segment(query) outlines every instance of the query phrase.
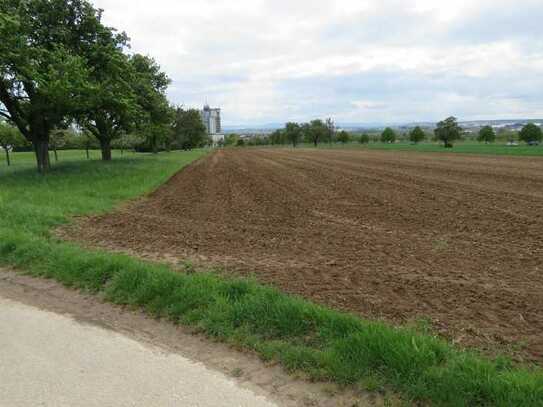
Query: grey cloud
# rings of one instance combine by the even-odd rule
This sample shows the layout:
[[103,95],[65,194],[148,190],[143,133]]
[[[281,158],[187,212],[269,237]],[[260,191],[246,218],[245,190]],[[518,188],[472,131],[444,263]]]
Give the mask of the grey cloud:
[[[343,120],[377,121],[432,120],[450,113],[462,118],[543,115],[540,93],[543,83],[540,73],[543,68],[543,38],[540,27],[543,16],[540,0],[485,0],[461,1],[451,10],[460,13],[453,18],[441,19],[439,9],[450,3],[424,0],[343,0],[339,2],[332,0],[243,0],[233,3],[211,0],[188,1],[156,0],[151,8],[144,0],[95,0],[96,4],[105,9],[106,21],[129,33],[133,41],[134,50],[154,56],[174,81],[169,94],[173,102],[200,106],[204,101],[223,106],[224,123],[236,124],[301,120],[332,115]],[[413,6],[422,1],[434,8],[415,11]]]

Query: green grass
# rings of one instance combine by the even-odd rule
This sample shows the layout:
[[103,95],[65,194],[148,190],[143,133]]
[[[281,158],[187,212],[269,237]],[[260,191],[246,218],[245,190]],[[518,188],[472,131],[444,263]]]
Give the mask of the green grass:
[[110,210],[118,203],[138,196],[155,188],[165,181],[180,168],[203,155],[206,151],[162,153],[156,156],[149,154],[125,154],[122,158],[117,151],[113,162],[103,162],[98,160],[99,152],[93,152],[94,159],[86,160],[84,151],[59,151],[59,163],[54,163],[50,173],[45,176],[39,175],[36,171],[33,153],[15,153],[12,167],[5,166],[5,162],[0,162],[0,230],[26,232],[41,236],[47,236],[50,229],[68,221],[70,216],[104,212]]
[[359,143],[335,144],[330,145],[325,143],[320,144],[319,148],[345,148],[368,149],[423,152],[475,154],[490,155],[532,156],[543,156],[543,145],[537,146],[529,146],[522,144],[515,147],[511,147],[499,142],[487,144],[469,141],[455,143],[454,147],[445,149],[442,145],[435,143],[427,142],[414,145],[407,142],[403,142],[391,144],[379,143],[371,143],[363,145]]
[[96,293],[115,303],[141,308],[153,315],[194,327],[210,336],[257,352],[263,359],[279,361],[286,369],[306,372],[312,378],[362,386],[372,389],[385,387],[401,393],[406,400],[428,402],[437,405],[466,406],[543,406],[543,373],[536,368],[516,367],[506,359],[490,360],[475,353],[460,350],[436,337],[403,327],[395,327],[331,310],[285,294],[249,279],[230,279],[211,272],[190,274],[175,272],[168,266],[145,262],[123,255],[83,249],[74,244],[59,241],[50,234],[51,228],[68,221],[70,216],[108,211],[118,203],[153,189],[185,164],[202,155],[202,150],[189,153],[164,153],[157,156],[147,155],[126,156],[111,163],[96,161],[77,161],[79,152],[71,153],[45,177],[35,174],[31,157],[22,155],[14,158],[20,163],[8,172],[0,172],[0,262],[38,276],[53,278],[68,286]]

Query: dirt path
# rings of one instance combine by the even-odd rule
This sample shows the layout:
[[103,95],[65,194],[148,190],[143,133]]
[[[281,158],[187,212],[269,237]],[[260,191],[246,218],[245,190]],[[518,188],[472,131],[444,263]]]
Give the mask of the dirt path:
[[428,317],[436,329],[463,344],[495,347],[524,344],[521,354],[533,360],[543,360],[543,161],[539,158],[525,158],[373,151],[341,150],[236,149],[219,152],[186,168],[148,198],[137,201],[110,215],[91,218],[73,230],[71,234],[94,245],[170,260],[189,258],[204,264],[218,265],[232,272],[255,275],[262,281],[336,308],[349,310],[367,317],[379,317],[398,322]]
[[151,319],[138,312],[133,312],[102,302],[95,296],[86,295],[65,288],[52,281],[31,278],[0,269],[0,405],[14,407],[39,406],[115,406],[174,406],[225,407],[320,406],[324,407],[381,406],[384,402],[378,395],[342,390],[332,384],[312,383],[290,377],[279,367],[265,364],[252,355],[244,354],[219,343],[214,343],[186,331],[169,323]]

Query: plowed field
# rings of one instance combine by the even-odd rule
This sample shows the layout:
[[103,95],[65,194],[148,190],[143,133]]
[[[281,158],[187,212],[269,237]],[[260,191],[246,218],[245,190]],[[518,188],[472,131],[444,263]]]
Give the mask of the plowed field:
[[186,168],[148,197],[135,201],[113,213],[83,220],[70,233],[94,245],[172,260],[189,258],[200,263],[222,266],[229,272],[255,275],[259,280],[330,306],[355,312],[363,316],[399,322],[428,318],[436,330],[462,344],[486,347],[521,345],[520,354],[534,360],[543,361],[543,159],[528,158],[349,150],[232,149],[216,152]]

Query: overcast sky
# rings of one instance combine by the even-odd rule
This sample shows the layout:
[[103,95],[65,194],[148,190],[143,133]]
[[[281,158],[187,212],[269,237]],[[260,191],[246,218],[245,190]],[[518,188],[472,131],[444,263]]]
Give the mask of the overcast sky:
[[133,51],[152,55],[173,80],[169,93],[172,102],[198,108],[205,102],[223,109],[223,122],[227,125],[252,125],[331,116],[341,123],[401,122],[435,120],[452,114],[462,119],[479,119],[543,117],[543,6],[539,0],[235,0],[93,0],[96,6],[105,10],[105,23],[128,33]]

